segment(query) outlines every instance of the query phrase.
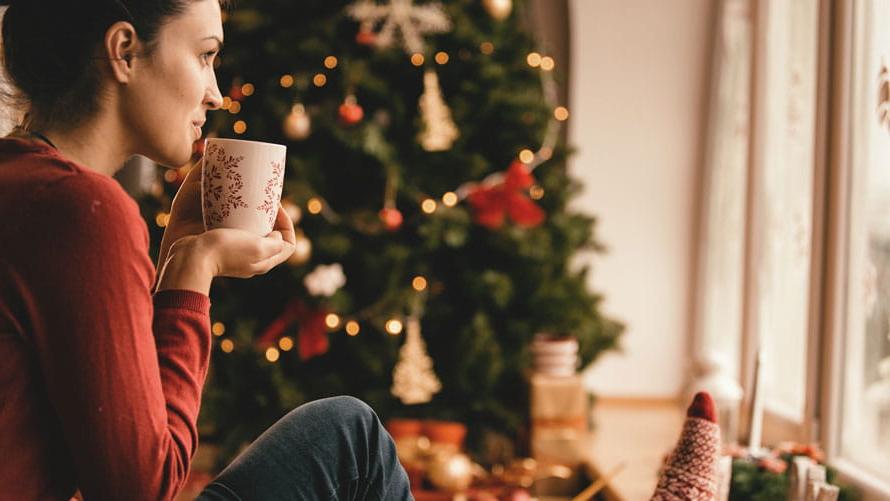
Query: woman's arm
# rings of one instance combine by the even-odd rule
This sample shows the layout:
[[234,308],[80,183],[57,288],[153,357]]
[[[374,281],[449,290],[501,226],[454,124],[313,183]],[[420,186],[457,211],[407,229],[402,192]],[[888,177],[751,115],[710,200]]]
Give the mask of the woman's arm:
[[[164,290],[152,296],[150,290],[155,271],[148,256],[148,233],[137,207],[112,179],[85,173],[75,173],[35,194],[33,205],[22,209],[29,223],[21,238],[34,245],[16,270],[23,281],[25,302],[36,360],[53,413],[65,440],[55,445],[67,451],[75,465],[78,485],[86,499],[171,499],[183,486],[198,441],[196,422],[210,354],[209,297],[197,290],[208,288],[206,272],[189,290]],[[184,265],[182,274],[170,269],[172,284],[188,289],[186,280],[175,279],[192,275],[196,268]]]

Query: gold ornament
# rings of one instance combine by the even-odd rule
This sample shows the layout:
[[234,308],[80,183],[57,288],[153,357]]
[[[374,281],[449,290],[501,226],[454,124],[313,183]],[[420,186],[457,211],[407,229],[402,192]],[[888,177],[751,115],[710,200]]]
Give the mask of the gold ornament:
[[507,18],[511,13],[513,5],[511,0],[483,0],[483,5],[487,12],[496,20],[501,21]]
[[441,390],[441,383],[433,370],[432,360],[427,353],[425,344],[421,336],[419,319],[412,317],[407,320],[406,329],[407,333],[405,342],[399,352],[399,359],[393,371],[393,384],[390,392],[407,405],[419,404],[429,402],[434,394]]
[[455,492],[463,491],[471,485],[473,478],[475,468],[473,462],[465,454],[453,452],[440,452],[433,457],[428,464],[427,475],[430,482],[439,489]]
[[311,134],[311,120],[303,104],[298,104],[293,105],[290,113],[285,119],[283,125],[283,131],[285,136],[292,140],[304,140]]
[[424,92],[419,100],[419,106],[423,122],[423,128],[419,135],[418,140],[426,151],[444,151],[450,149],[455,139],[459,136],[459,132],[452,119],[451,112],[443,99],[437,75],[433,70],[427,70],[424,75]]
[[296,204],[290,200],[286,199],[282,200],[282,206],[294,224],[298,224],[302,218],[302,209]]
[[403,436],[393,440],[396,447],[398,457],[403,463],[418,464],[424,462],[429,454],[431,445],[429,439],[424,436]]
[[308,262],[311,256],[312,246],[311,241],[304,235],[302,231],[298,230],[297,229],[296,238],[295,250],[288,260],[288,263],[295,266],[299,266]]

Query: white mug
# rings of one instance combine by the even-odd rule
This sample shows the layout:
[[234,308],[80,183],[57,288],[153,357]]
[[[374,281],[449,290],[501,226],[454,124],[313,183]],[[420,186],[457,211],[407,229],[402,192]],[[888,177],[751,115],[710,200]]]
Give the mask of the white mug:
[[206,140],[202,171],[202,207],[205,230],[217,228],[233,228],[246,230],[261,236],[268,235],[274,227],[279,208],[283,185],[286,156],[286,145],[232,139],[210,138]]

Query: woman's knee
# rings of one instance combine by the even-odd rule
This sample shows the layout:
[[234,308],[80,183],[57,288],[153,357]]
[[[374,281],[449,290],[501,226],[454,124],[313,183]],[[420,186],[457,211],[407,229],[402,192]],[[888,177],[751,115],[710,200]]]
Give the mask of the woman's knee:
[[349,426],[354,426],[359,423],[366,425],[374,425],[377,421],[377,417],[374,411],[364,402],[354,397],[348,396],[336,396],[322,399],[307,403],[298,408],[297,411],[308,415],[314,421],[330,425],[343,424]]

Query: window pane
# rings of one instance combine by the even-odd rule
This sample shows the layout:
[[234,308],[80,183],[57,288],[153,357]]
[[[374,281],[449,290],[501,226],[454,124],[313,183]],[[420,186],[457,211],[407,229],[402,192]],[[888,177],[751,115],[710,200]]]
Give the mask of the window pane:
[[756,64],[759,75],[757,82],[758,103],[756,111],[753,215],[754,219],[752,256],[754,301],[753,326],[763,349],[764,379],[764,400],[766,407],[796,421],[802,421],[805,402],[806,365],[812,225],[815,125],[818,3],[811,0],[760,3],[767,9],[764,30],[765,50]]
[[700,355],[718,354],[725,365],[725,370],[738,379],[740,372],[745,219],[747,174],[749,157],[749,129],[752,51],[750,0],[724,0],[721,5],[719,36],[713,73],[716,95],[712,103],[706,159],[706,180],[704,208],[702,224],[704,243],[700,268],[700,285],[701,294],[698,310],[702,351]]
[[852,90],[851,151],[852,177],[850,199],[850,217],[847,313],[845,340],[841,454],[875,474],[890,480],[890,336],[890,229],[890,102],[890,11],[890,3],[883,1],[862,1],[854,3],[854,26]]

